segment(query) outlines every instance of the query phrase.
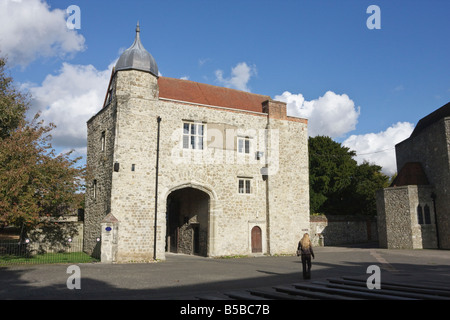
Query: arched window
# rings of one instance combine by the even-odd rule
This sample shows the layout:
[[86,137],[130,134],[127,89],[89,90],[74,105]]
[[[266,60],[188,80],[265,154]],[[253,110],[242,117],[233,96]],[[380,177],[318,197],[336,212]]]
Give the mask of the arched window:
[[422,225],[423,223],[423,213],[421,205],[419,204],[417,208],[417,214],[418,224]]
[[427,203],[424,208],[424,216],[425,224],[431,224],[431,219],[430,208]]

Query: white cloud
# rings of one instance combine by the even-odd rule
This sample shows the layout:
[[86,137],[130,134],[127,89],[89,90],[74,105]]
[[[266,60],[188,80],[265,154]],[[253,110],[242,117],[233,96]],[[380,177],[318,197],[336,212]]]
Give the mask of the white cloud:
[[[294,94],[286,91],[281,95],[274,96],[275,100],[286,102],[288,115],[297,117],[308,118],[308,125],[309,135],[313,137],[319,135],[329,136],[333,138],[341,137],[355,129],[360,113],[360,108],[355,106],[354,102],[345,94],[340,95],[330,91],[326,92],[324,96],[318,98],[310,101],[306,101],[302,94]],[[384,131],[377,133],[371,133],[360,135],[351,135],[341,144],[357,152],[355,159],[359,164],[365,161],[376,164],[382,167],[382,171],[388,175],[393,175],[396,171],[395,144],[400,142],[409,137],[414,128],[413,124],[406,122],[398,122]]]
[[198,65],[201,67],[206,63],[212,60],[209,58],[203,58],[198,60]]
[[24,84],[32,96],[32,105],[30,110],[32,117],[37,111],[41,111],[41,118],[47,123],[52,122],[57,126],[52,133],[54,146],[84,152],[86,144],[86,121],[97,112],[99,111],[103,104],[105,97],[112,69],[114,62],[109,66],[107,70],[97,70],[93,65],[72,65],[68,63],[63,63],[62,67],[56,75],[47,75],[41,85]]
[[25,0],[21,1],[5,0],[0,0],[0,41],[1,55],[6,55],[11,65],[20,65],[24,67],[39,57],[64,57],[85,49],[85,40],[83,36],[78,34],[76,30],[69,30],[66,24],[67,14],[65,9],[55,9],[51,10],[48,4],[42,0]]
[[247,84],[250,79],[250,77],[256,75],[256,66],[248,66],[245,62],[241,62],[236,65],[231,71],[231,77],[227,78],[223,77],[223,70],[216,70],[215,74],[216,76],[216,80],[221,84],[227,87],[233,88],[244,91],[250,91]]
[[354,102],[345,94],[340,95],[328,90],[322,97],[310,101],[306,101],[302,94],[294,94],[286,91],[281,95],[274,96],[274,100],[282,101],[287,103],[287,112],[289,116],[308,118],[308,128],[310,136],[324,135],[333,138],[341,137],[347,133],[355,129],[360,112],[360,108],[355,106]]
[[352,150],[356,151],[357,155],[355,158],[359,164],[365,160],[371,163],[374,163],[382,167],[383,172],[388,175],[392,175],[397,171],[396,168],[395,145],[409,137],[414,128],[414,124],[407,122],[398,122],[384,131],[377,133],[370,133],[362,135],[352,135],[345,140],[342,144]]

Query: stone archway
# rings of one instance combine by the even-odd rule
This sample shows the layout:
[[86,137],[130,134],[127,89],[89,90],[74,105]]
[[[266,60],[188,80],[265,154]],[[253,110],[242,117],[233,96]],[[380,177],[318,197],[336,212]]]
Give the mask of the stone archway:
[[167,197],[166,204],[166,251],[176,253],[192,254],[204,256],[208,256],[209,236],[209,224],[210,196],[209,194],[197,188],[191,187],[184,187],[171,191]]

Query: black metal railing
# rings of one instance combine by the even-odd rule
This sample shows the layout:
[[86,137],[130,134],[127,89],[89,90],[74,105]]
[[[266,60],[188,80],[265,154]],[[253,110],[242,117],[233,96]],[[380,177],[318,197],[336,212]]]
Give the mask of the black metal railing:
[[38,242],[27,239],[22,241],[16,240],[0,240],[0,267],[24,264],[38,264],[61,263],[86,263],[99,261],[96,259],[92,256],[99,256],[99,254],[88,255],[83,250],[83,243],[82,239],[69,239],[56,243]]

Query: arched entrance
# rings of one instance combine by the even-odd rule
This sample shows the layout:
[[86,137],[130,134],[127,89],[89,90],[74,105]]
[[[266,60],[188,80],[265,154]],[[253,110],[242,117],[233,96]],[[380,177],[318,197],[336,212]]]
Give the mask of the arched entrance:
[[256,226],[254,226],[251,231],[251,239],[252,253],[262,253],[262,232],[260,227]]
[[166,251],[169,252],[208,256],[208,230],[210,198],[208,194],[198,189],[190,187],[186,187],[174,191],[169,194],[167,198],[166,231]]

